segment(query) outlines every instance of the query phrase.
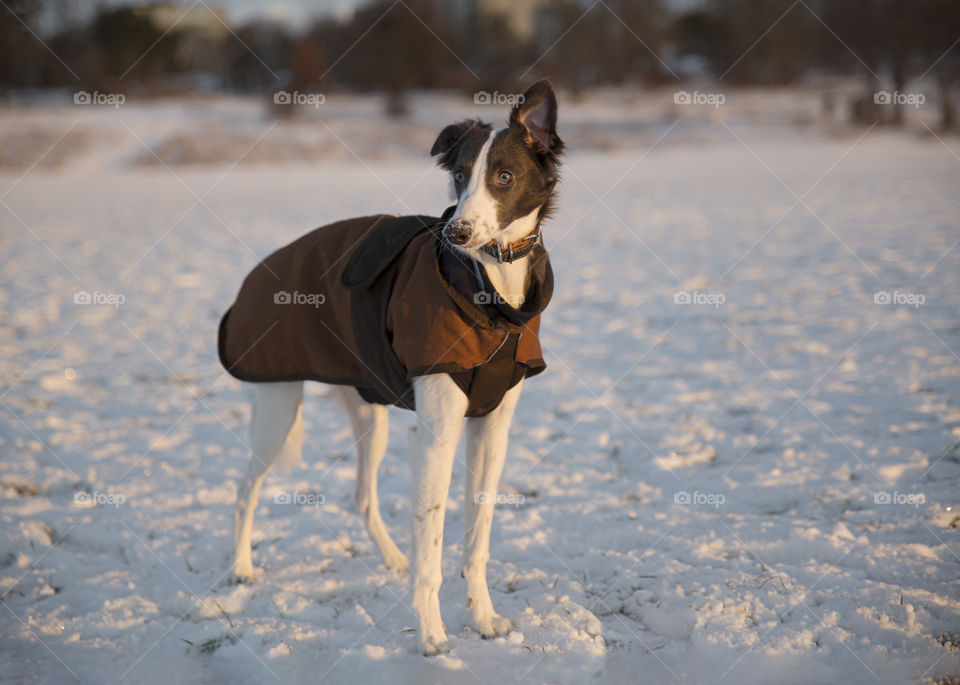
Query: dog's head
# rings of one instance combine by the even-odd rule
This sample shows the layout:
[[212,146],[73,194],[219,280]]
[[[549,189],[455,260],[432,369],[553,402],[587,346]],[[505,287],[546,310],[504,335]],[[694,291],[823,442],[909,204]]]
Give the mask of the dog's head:
[[550,212],[558,175],[558,158],[564,146],[556,132],[557,104],[555,94],[547,81],[543,80],[530,87],[512,110],[506,127],[494,130],[490,125],[480,121],[466,121],[448,126],[439,135],[430,152],[439,158],[438,163],[451,172],[458,203],[456,210],[443,229],[444,236],[449,242],[466,250],[475,249],[493,240],[504,246],[523,237]]

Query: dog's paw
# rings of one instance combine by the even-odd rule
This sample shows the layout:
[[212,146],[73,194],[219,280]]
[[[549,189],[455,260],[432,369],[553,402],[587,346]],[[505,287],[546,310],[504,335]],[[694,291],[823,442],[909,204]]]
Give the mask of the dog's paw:
[[439,635],[430,637],[421,637],[420,644],[421,651],[424,656],[435,656],[446,653],[450,651],[450,646],[445,634],[441,632]]
[[383,564],[389,569],[396,571],[401,576],[408,576],[410,564],[406,556],[397,549],[395,553],[393,553],[384,555]]
[[430,621],[421,621],[418,633],[419,646],[422,653],[426,656],[432,656],[448,652],[450,648],[446,633],[446,626],[438,614]]
[[251,563],[235,562],[230,576],[232,584],[253,584],[255,579],[253,567]]
[[394,570],[402,576],[405,576],[410,570],[410,563],[407,559],[407,555],[400,551],[400,548],[393,544],[393,540],[388,540],[389,544],[383,546],[380,550],[380,554],[383,558],[383,565],[390,569]]
[[252,571],[251,573],[239,574],[235,573],[231,575],[232,584],[239,585],[251,585],[255,583],[255,577]]
[[474,629],[485,639],[487,639],[508,634],[512,628],[512,622],[507,618],[493,612],[490,616],[474,619]]

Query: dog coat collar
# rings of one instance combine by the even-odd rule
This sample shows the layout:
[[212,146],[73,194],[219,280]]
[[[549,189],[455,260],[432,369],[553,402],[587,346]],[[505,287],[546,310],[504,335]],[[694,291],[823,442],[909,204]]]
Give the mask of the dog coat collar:
[[481,327],[518,332],[532,319],[540,315],[550,301],[553,290],[553,276],[546,251],[541,247],[530,253],[530,286],[519,302],[504,298],[496,289],[486,272],[476,260],[465,256],[457,250],[441,244],[438,256],[438,266],[441,278],[451,298],[458,306],[462,314]]

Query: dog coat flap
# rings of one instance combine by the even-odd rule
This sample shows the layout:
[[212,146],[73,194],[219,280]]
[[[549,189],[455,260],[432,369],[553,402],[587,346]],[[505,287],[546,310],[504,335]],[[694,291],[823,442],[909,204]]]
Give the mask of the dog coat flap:
[[416,215],[415,216],[393,217],[384,216],[372,229],[354,252],[343,272],[341,282],[348,290],[363,290],[368,288],[377,278],[400,254],[415,236],[423,231],[428,230],[440,220],[435,217]]

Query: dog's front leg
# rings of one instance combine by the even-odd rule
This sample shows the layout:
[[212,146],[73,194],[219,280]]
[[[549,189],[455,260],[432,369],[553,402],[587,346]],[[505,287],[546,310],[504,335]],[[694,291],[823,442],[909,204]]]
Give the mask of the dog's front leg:
[[440,612],[438,595],[442,579],[442,544],[445,509],[455,453],[468,403],[467,397],[445,373],[417,378],[413,381],[417,419],[410,432],[410,446],[414,489],[413,552],[413,592],[412,607],[419,620],[418,632],[420,647],[424,654],[430,655],[445,651],[448,647]]
[[506,455],[509,429],[522,385],[522,381],[505,394],[499,406],[487,416],[467,419],[467,457],[465,537],[463,570],[467,585],[467,604],[474,627],[484,638],[509,633],[511,622],[494,611],[489,594],[486,577],[491,527],[499,482]]

